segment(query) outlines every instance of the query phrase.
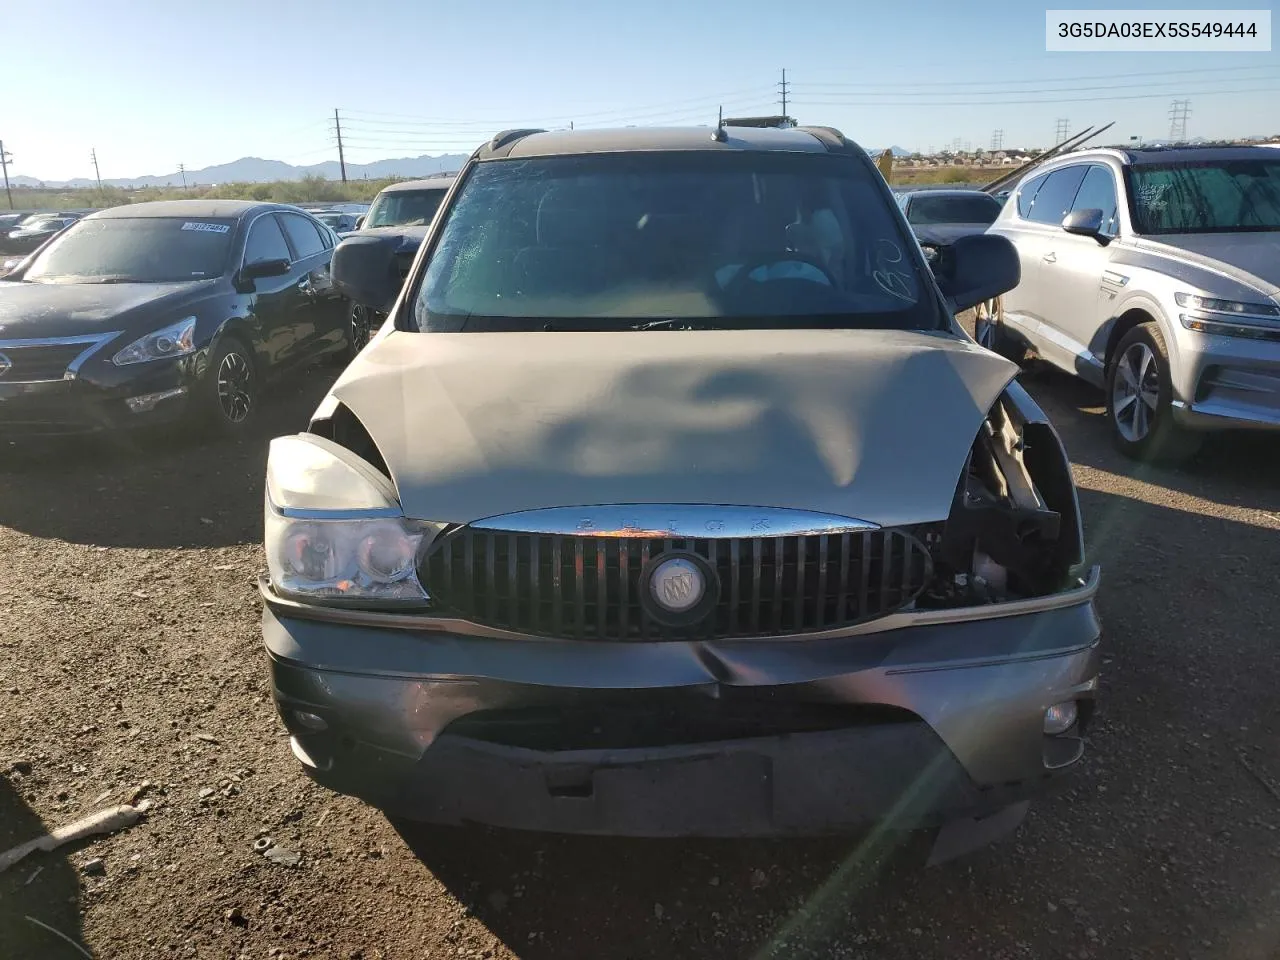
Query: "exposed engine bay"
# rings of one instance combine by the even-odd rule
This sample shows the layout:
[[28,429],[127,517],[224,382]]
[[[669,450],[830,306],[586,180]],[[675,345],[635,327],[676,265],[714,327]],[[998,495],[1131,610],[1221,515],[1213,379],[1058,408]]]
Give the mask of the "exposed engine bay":
[[1005,602],[1048,595],[1072,587],[1071,568],[1083,562],[1083,547],[1078,506],[1066,453],[1055,431],[1024,390],[1015,384],[1007,389],[982,423],[958,482],[951,511],[940,535],[929,539],[935,578],[916,601],[917,608],[943,608]]

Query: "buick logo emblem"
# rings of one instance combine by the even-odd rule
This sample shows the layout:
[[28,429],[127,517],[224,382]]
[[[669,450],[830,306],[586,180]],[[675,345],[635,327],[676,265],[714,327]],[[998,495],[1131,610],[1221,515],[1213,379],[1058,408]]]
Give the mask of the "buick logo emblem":
[[0,353],[0,377],[4,377],[12,367],[12,362],[9,357],[2,353]]
[[690,560],[678,557],[661,561],[654,570],[650,580],[650,589],[654,602],[663,610],[672,613],[683,613],[695,607],[702,599],[706,591],[706,580],[702,571]]

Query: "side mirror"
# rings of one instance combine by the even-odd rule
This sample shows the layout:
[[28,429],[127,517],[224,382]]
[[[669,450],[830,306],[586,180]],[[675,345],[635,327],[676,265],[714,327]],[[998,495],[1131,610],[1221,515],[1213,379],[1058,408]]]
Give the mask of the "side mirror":
[[262,260],[247,264],[241,269],[241,278],[245,281],[251,281],[259,279],[280,276],[288,273],[291,266],[290,260],[281,258]]
[[1108,242],[1102,233],[1104,221],[1104,214],[1102,210],[1097,208],[1086,208],[1071,211],[1063,220],[1061,225],[1064,231],[1071,234],[1090,237],[1102,243]]
[[357,230],[361,229],[363,225],[365,220],[365,216],[360,216],[356,218],[353,229]]
[[976,234],[959,238],[949,248],[948,267],[938,279],[938,283],[953,312],[958,313],[1014,289],[1020,281],[1020,262],[1016,248],[1006,237],[995,234]]
[[366,236],[352,235],[340,242],[334,251],[331,267],[332,278],[339,292],[354,302],[381,313],[390,313],[402,285],[402,279],[397,268],[396,254],[402,238],[395,236]]

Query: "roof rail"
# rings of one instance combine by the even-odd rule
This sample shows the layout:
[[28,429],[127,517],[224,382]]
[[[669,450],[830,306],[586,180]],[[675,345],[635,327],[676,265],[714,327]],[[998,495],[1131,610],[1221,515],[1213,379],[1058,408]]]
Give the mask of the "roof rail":
[[829,151],[848,153],[853,152],[853,145],[837,128],[826,126],[800,126],[795,129],[809,134],[819,140]]

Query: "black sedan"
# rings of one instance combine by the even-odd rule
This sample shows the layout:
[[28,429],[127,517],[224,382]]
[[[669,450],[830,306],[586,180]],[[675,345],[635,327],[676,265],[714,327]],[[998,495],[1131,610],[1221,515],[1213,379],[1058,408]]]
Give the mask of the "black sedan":
[[348,352],[347,304],[333,286],[329,267],[337,237],[327,226],[297,209],[274,204],[225,201],[187,200],[124,206],[98,212],[76,222],[0,282],[0,436],[78,433],[186,420],[227,434],[241,430],[256,412],[261,384],[273,375],[325,355]]

